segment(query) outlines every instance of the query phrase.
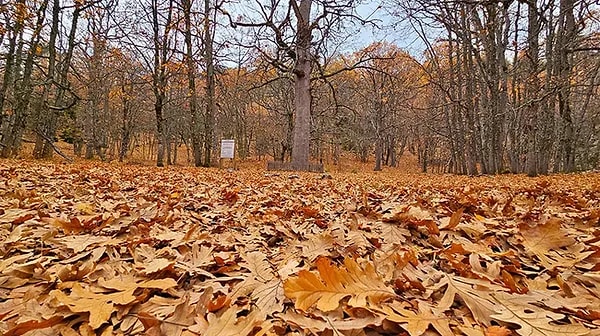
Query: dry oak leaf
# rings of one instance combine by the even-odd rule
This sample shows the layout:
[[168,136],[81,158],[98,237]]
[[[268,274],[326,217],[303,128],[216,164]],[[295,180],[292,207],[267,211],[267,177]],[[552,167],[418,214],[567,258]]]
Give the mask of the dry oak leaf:
[[58,242],[64,245],[68,248],[73,250],[74,253],[78,253],[83,251],[91,245],[100,244],[104,246],[111,245],[116,245],[121,241],[112,240],[107,237],[102,236],[82,235],[75,235],[73,236],[68,236],[61,238],[57,239]]
[[162,334],[172,336],[180,336],[188,326],[194,325],[194,306],[190,304],[189,299],[189,293],[186,292],[181,303],[177,305],[172,315],[165,319],[165,323],[160,324],[160,329]]
[[552,250],[571,245],[576,242],[574,238],[568,235],[561,227],[561,219],[553,217],[549,219],[546,223],[531,227],[524,223],[519,226],[519,230],[523,238],[523,246],[531,253],[536,255],[539,259],[544,267],[551,268],[554,261],[546,255]]
[[274,272],[271,265],[267,260],[267,256],[263,253],[259,251],[254,251],[242,255],[244,262],[241,262],[239,265],[251,271],[252,276],[263,283],[272,280],[275,276]]
[[421,226],[424,226],[430,234],[437,235],[440,233],[439,228],[436,223],[430,212],[427,210],[417,206],[410,206],[407,211],[404,207],[400,208],[402,209],[391,216],[388,216],[382,219],[386,222],[399,222],[408,224],[408,227],[412,227],[417,228]]
[[498,312],[502,309],[497,306],[496,302],[491,294],[494,292],[506,290],[505,288],[491,284],[485,281],[465,278],[448,274],[445,274],[435,288],[447,287],[445,292],[438,304],[437,310],[444,311],[449,310],[455,300],[457,295],[460,297],[472,313],[474,318],[477,322],[487,326],[491,326],[491,315]]
[[298,245],[298,246],[302,251],[301,255],[311,261],[315,260],[320,256],[328,256],[333,255],[331,251],[335,246],[335,241],[331,234],[327,233],[322,233],[308,236],[307,240]]
[[418,305],[419,313],[412,312],[397,304],[393,305],[385,306],[380,311],[384,313],[387,320],[398,323],[412,336],[420,336],[424,334],[431,324],[442,336],[449,336],[454,335],[449,326],[449,319],[444,316],[444,314],[434,314],[432,307],[421,301]]
[[274,312],[279,312],[283,311],[283,302],[285,298],[283,291],[283,283],[276,275],[271,265],[267,260],[267,257],[263,252],[256,251],[241,255],[245,261],[239,265],[251,271],[251,278],[246,281],[246,285],[254,287],[251,298],[262,311],[267,314],[271,314]]
[[510,336],[512,332],[510,330],[503,326],[491,326],[485,329],[485,336]]
[[7,209],[4,213],[0,215],[0,223],[12,223],[13,225],[17,225],[21,224],[30,219],[34,218],[36,214],[36,210],[26,209]]
[[177,283],[174,279],[170,278],[159,279],[136,282],[132,275],[122,276],[113,278],[109,280],[99,279],[98,284],[105,288],[118,290],[122,291],[126,291],[131,289],[142,288],[147,288],[160,289],[165,290],[177,286]]
[[165,258],[158,258],[153,260],[149,263],[143,266],[141,273],[147,275],[161,271],[173,266],[175,262]]
[[493,296],[498,303],[503,308],[501,312],[491,316],[496,320],[517,324],[522,328],[516,330],[517,333],[524,336],[562,336],[564,335],[577,336],[589,334],[589,330],[580,324],[570,324],[564,325],[550,324],[550,322],[559,320],[564,318],[564,315],[545,310],[531,304],[532,298],[527,295],[517,295],[505,293],[495,293]]
[[295,308],[305,311],[316,304],[316,308],[325,312],[337,309],[341,300],[350,296],[349,305],[355,307],[367,307],[367,299],[370,304],[375,304],[396,295],[391,289],[387,287],[376,272],[372,264],[367,264],[363,270],[356,261],[347,257],[344,262],[344,267],[334,267],[328,258],[319,258],[316,263],[318,274],[305,270],[301,270],[296,277],[291,277],[284,282],[284,292],[286,297],[295,300]]
[[111,315],[115,310],[114,303],[118,304],[125,305],[135,301],[136,297],[133,294],[133,290],[129,292],[119,292],[111,294],[98,294],[82,288],[80,284],[75,284],[70,295],[68,296],[60,290],[54,290],[49,294],[56,299],[60,304],[65,305],[74,313],[89,313],[89,323],[92,328],[96,329],[109,320]]
[[202,335],[235,336],[246,336],[253,331],[254,327],[263,323],[262,314],[259,310],[255,310],[246,316],[237,318],[237,307],[233,306],[223,312],[219,317],[212,313],[208,315],[208,325],[197,324],[190,327],[189,330]]
[[41,321],[28,321],[17,324],[17,325],[2,335],[7,336],[18,336],[23,335],[31,331],[35,330],[48,328],[53,326],[59,323],[64,319],[60,316],[56,316],[49,319]]
[[98,283],[103,287],[118,290],[117,292],[105,294],[92,292],[91,290],[82,288],[80,284],[75,283],[69,296],[59,290],[54,290],[49,294],[56,299],[60,304],[65,305],[74,313],[82,313],[87,312],[90,314],[89,323],[92,328],[96,329],[109,320],[112,313],[116,310],[114,305],[129,305],[137,299],[133,294],[137,288],[156,288],[165,289],[176,286],[178,284],[172,279],[151,280],[138,283],[134,281],[124,281],[121,279],[112,279],[108,281],[102,281],[102,278]]
[[368,327],[379,326],[382,324],[384,317],[379,314],[375,315],[369,315],[362,317],[352,317],[344,319],[336,318],[329,318],[328,316],[324,316],[321,318],[304,316],[289,309],[285,314],[277,315],[278,318],[282,319],[285,323],[300,327],[304,330],[314,333],[320,333],[326,330],[346,331],[357,330],[362,330]]
[[443,221],[444,223],[440,228],[440,229],[447,230],[452,230],[457,227],[458,223],[459,224],[465,209],[464,207],[458,210],[451,215],[452,216],[448,218],[448,222]]

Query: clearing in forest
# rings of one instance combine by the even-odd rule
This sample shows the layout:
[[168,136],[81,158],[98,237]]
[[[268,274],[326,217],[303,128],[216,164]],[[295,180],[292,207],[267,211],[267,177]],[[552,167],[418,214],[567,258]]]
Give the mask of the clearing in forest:
[[472,178],[446,175],[334,174],[329,178],[316,174],[275,173],[255,170],[230,172],[213,169],[136,167],[83,163],[67,165],[0,160],[0,335],[207,335],[211,336],[280,335],[455,335],[600,335],[600,174],[561,175],[533,178],[511,175]]

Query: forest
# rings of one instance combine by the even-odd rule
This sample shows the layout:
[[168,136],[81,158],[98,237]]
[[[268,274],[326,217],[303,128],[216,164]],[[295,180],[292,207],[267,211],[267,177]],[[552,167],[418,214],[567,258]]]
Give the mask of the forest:
[[[468,174],[526,173],[530,175],[598,169],[600,162],[600,114],[598,85],[600,81],[600,41],[598,4],[587,0],[503,1],[401,1],[335,1],[131,0],[10,0],[0,4],[0,32],[0,156],[7,158],[23,157],[46,158],[57,155],[107,161],[128,161],[134,152],[159,166],[175,164],[202,166],[216,165],[220,139],[236,139],[236,156],[305,164],[311,162],[335,164],[344,153],[374,165],[374,170],[396,166],[406,152],[417,157],[420,171]],[[69,143],[68,151],[57,148],[57,142]]]

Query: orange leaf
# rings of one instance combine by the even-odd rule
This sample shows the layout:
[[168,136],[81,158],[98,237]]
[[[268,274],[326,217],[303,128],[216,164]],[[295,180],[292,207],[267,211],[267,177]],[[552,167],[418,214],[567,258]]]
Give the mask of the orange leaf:
[[505,327],[503,326],[491,326],[485,329],[485,336],[506,336],[511,335],[511,331]]
[[209,312],[215,312],[219,310],[229,303],[230,299],[225,295],[220,295],[214,300],[209,301],[207,305],[207,308]]

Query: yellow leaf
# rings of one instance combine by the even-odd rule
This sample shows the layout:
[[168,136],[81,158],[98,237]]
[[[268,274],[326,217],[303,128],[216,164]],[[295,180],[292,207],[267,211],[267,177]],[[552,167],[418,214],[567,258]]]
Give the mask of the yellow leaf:
[[299,272],[298,277],[292,277],[284,282],[284,292],[287,297],[295,300],[296,308],[304,311],[315,305],[320,310],[325,312],[334,310],[339,306],[339,302],[346,297],[350,297],[348,304],[354,307],[367,307],[367,301],[372,304],[376,304],[395,295],[393,291],[385,285],[371,264],[367,264],[363,270],[354,259],[347,258],[344,262],[344,267],[333,267],[328,258],[321,258],[316,261],[318,274],[303,270]]
[[82,213],[82,214],[87,215],[91,215],[95,213],[95,205],[90,203],[79,203],[74,205],[74,208]]
[[115,278],[108,281],[99,280],[99,285],[105,288],[117,290],[117,292],[111,293],[97,293],[90,290],[82,288],[80,284],[75,283],[69,296],[59,290],[54,290],[50,293],[58,302],[68,307],[72,312],[79,313],[89,312],[89,325],[94,329],[98,329],[101,325],[109,320],[113,312],[116,311],[115,304],[122,305],[128,305],[138,300],[133,294],[137,288],[157,288],[166,289],[178,285],[173,279],[168,279],[150,280],[137,283],[133,280],[133,277],[126,277],[124,282],[124,279]]
[[123,305],[127,301],[131,302],[135,300],[135,296],[132,295],[133,291],[129,293],[129,300],[126,300],[126,294],[118,293],[119,297],[115,297],[110,295],[99,294],[83,289],[79,284],[75,284],[72,289],[72,293],[68,296],[59,290],[53,290],[50,294],[62,304],[67,306],[72,312],[78,313],[89,312],[89,323],[92,328],[96,329],[109,320],[114,310],[113,298],[122,303]]

